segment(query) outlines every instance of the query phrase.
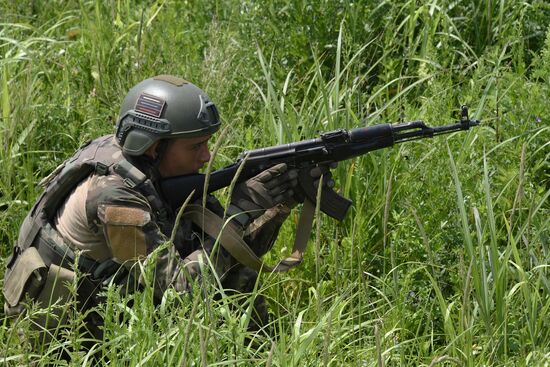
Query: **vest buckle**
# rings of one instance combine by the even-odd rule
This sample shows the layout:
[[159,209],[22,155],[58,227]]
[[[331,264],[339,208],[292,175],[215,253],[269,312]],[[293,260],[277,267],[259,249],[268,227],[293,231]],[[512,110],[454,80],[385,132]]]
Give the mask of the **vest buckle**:
[[100,162],[96,162],[95,168],[95,172],[99,175],[107,175],[109,170],[109,166],[105,164]]
[[133,188],[137,186],[137,185],[132,179],[128,178],[124,178],[123,180],[124,184],[130,188]]

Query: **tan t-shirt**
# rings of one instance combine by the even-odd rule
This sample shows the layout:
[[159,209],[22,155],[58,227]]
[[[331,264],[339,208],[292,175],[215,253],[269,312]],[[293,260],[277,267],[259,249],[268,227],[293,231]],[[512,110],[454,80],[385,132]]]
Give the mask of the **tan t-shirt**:
[[69,244],[74,249],[82,250],[84,255],[98,261],[103,261],[112,257],[110,250],[103,232],[97,228],[91,228],[86,215],[86,203],[89,188],[94,176],[93,175],[81,182],[69,196],[66,201],[59,210],[55,220],[55,225],[57,230],[60,234]]

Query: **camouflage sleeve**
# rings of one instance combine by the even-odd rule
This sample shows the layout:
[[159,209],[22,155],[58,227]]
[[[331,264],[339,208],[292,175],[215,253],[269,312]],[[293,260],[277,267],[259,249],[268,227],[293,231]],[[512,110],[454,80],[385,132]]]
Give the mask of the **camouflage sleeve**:
[[[290,214],[291,210],[287,205],[279,204],[266,210],[263,214],[250,223],[246,228],[243,228],[239,222],[235,220],[229,224],[234,225],[237,231],[243,233],[243,238],[256,255],[260,257],[266,254],[273,246],[278,236],[281,226]],[[216,254],[216,258],[218,261],[216,268],[218,274],[226,274],[237,262],[234,258],[229,255],[225,249],[221,248]],[[219,202],[212,196],[208,196],[206,205],[209,209],[220,217],[227,217],[227,214]]]
[[[154,273],[154,282],[140,274],[140,282],[144,285],[150,284],[154,286],[155,296],[160,298],[166,289],[171,287],[180,292],[186,292],[189,288],[189,281],[197,277],[200,272],[200,261],[205,262],[204,255],[210,255],[214,247],[214,242],[208,238],[201,244],[197,245],[191,243],[189,236],[183,233],[183,225],[179,228],[174,242],[179,243],[178,249],[184,249],[178,253],[176,247],[169,243],[169,237],[163,232],[147,199],[139,192],[126,186],[118,176],[98,176],[88,195],[86,206],[88,217],[104,235],[113,259],[130,269],[134,270],[140,266],[134,266],[138,260],[143,260],[147,264],[153,261]],[[214,259],[215,268],[222,270],[229,260],[223,257]]]
[[[202,273],[201,266],[206,266],[222,280],[232,267],[237,264],[236,260],[213,238],[204,233],[201,228],[197,227],[190,222],[183,222],[179,227],[174,241],[178,249],[185,265],[186,270],[190,277],[194,279]],[[210,195],[207,198],[206,206],[217,215],[223,216],[224,209],[216,198]],[[188,244],[187,248],[181,249],[181,244]],[[198,200],[195,204],[202,204],[202,200]]]
[[266,254],[273,246],[276,240],[282,225],[290,213],[290,208],[282,204],[280,204],[267,210],[259,217],[254,220],[245,230],[244,235],[244,239],[255,253],[260,257]]

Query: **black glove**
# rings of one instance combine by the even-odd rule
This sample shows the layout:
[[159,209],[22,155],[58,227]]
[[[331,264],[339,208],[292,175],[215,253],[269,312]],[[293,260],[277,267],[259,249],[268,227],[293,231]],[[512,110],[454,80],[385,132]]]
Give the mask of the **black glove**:
[[[316,189],[317,189],[322,175],[323,177],[323,185],[330,188],[334,187],[335,183],[332,177],[331,170],[336,168],[338,164],[337,161],[329,164],[321,164],[314,167],[304,168],[304,170],[309,170],[309,176],[313,179],[313,183]],[[296,188],[294,196],[290,199],[284,203],[291,208],[299,203],[303,203],[305,199],[305,195],[300,188]]]
[[314,184],[317,186],[320,179],[323,175],[323,185],[332,188],[335,184],[333,179],[331,170],[337,168],[338,162],[333,162],[329,164],[319,165],[311,169],[310,172],[311,177],[314,179]]

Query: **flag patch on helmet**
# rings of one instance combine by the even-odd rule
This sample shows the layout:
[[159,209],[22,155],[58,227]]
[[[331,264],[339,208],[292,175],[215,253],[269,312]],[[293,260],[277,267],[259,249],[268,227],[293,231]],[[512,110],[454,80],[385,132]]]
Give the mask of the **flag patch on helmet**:
[[141,93],[136,103],[135,108],[136,112],[142,113],[158,118],[160,117],[165,104],[164,100],[153,95],[145,93]]

